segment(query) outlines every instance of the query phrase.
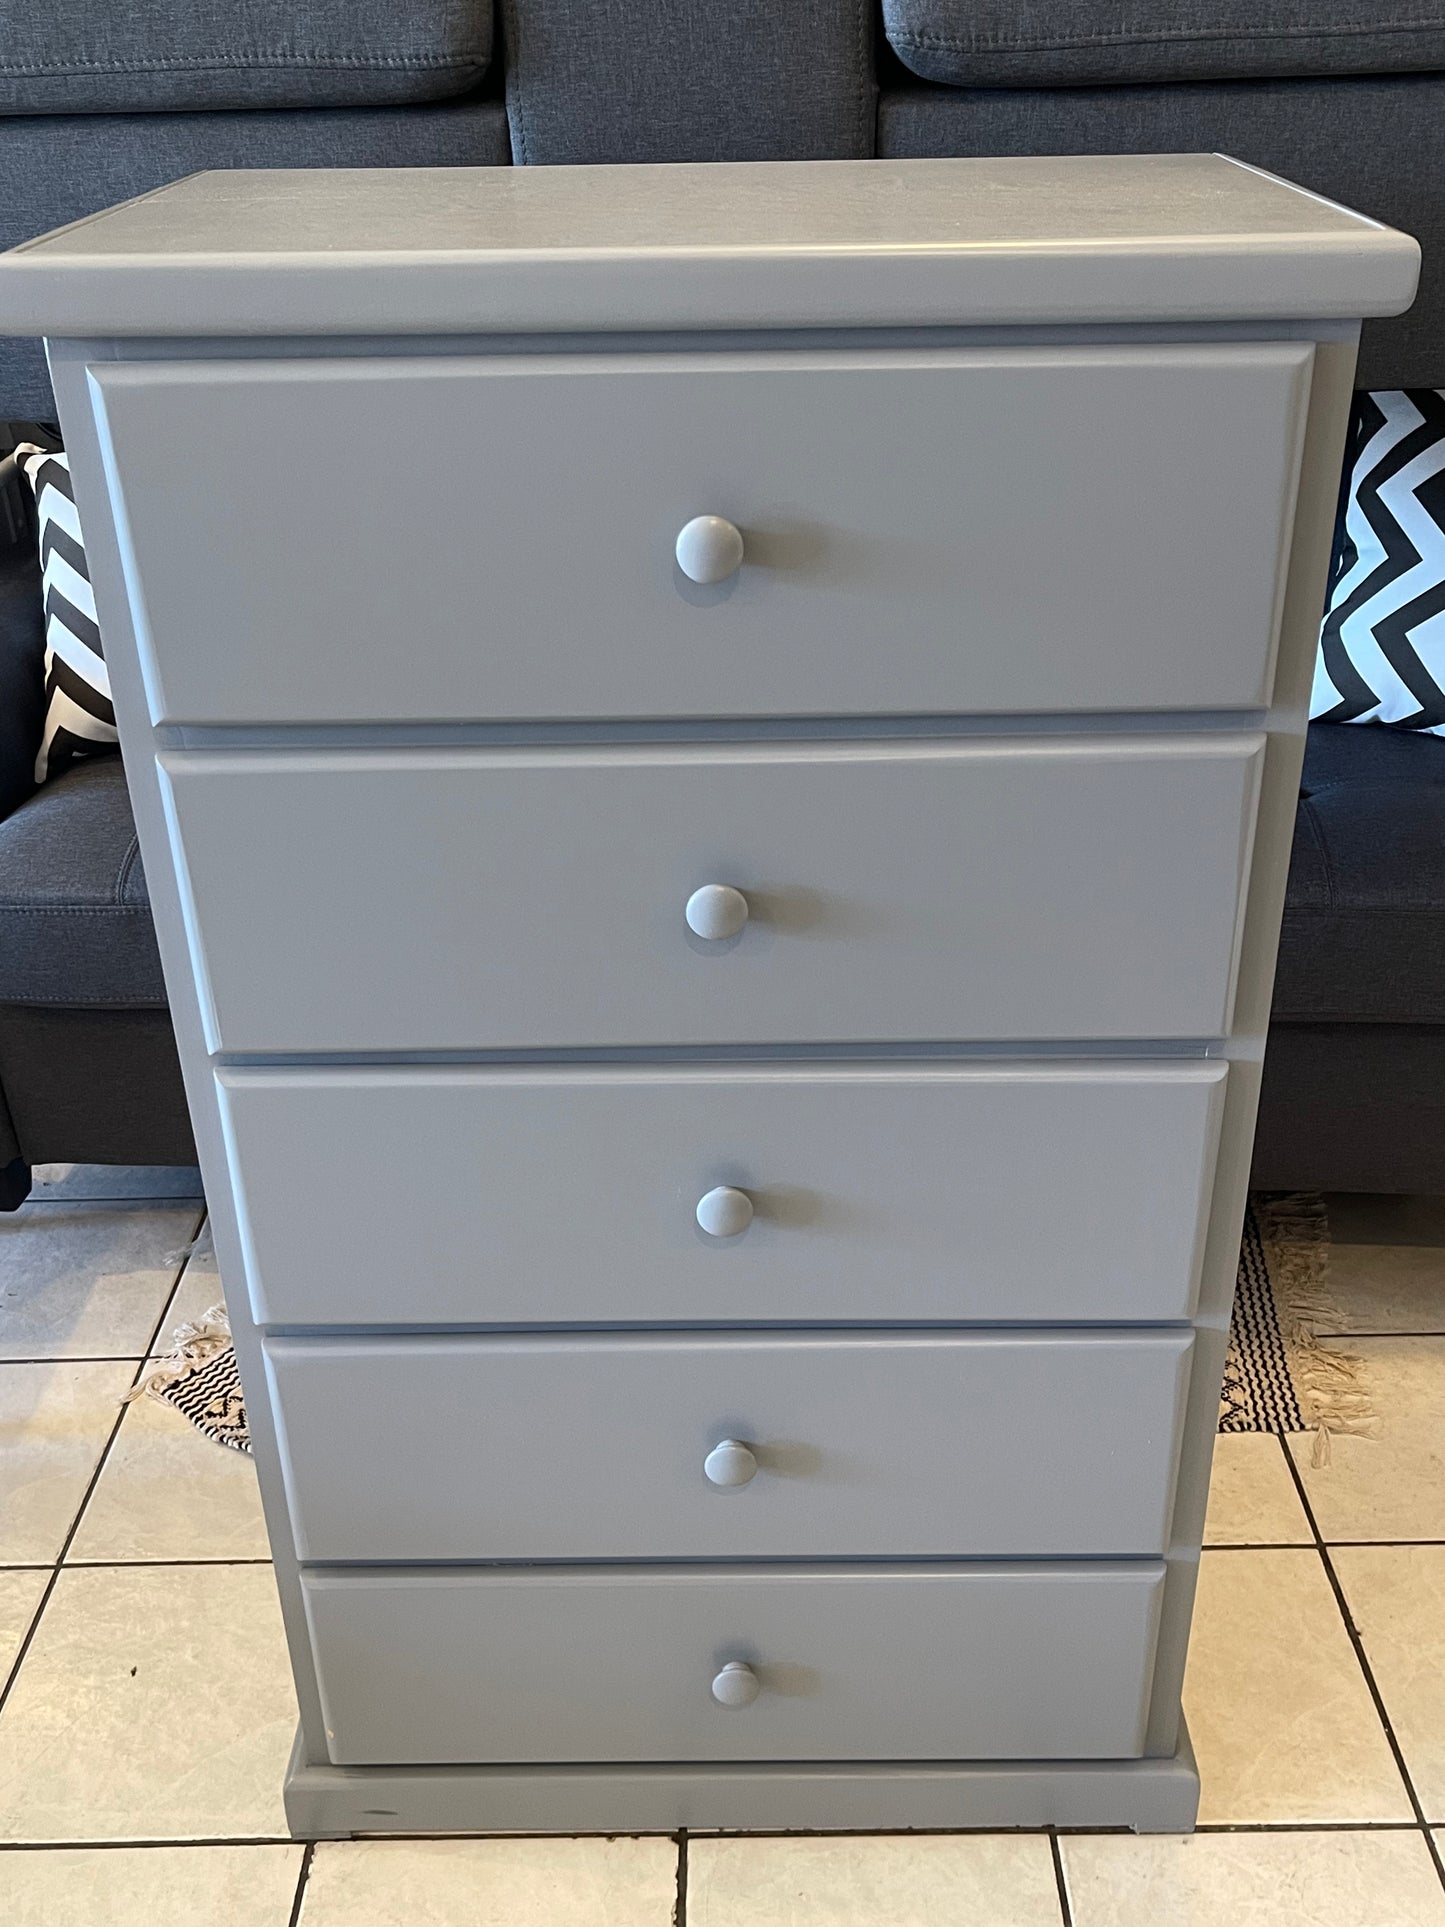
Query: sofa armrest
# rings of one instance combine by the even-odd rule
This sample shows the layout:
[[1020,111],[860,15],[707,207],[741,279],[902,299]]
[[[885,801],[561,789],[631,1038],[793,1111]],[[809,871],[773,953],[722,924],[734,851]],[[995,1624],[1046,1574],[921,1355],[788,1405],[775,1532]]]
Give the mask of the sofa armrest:
[[629,6],[578,6],[575,0],[502,0],[508,114],[517,164],[663,162],[870,157],[875,144],[874,8],[870,0],[734,0],[727,6],[707,6],[700,0],[633,0]]

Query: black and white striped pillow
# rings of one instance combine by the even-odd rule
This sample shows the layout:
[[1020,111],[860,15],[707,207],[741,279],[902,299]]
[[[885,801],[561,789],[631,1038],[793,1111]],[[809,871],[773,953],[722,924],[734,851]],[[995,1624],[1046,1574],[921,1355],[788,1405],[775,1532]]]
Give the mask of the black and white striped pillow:
[[1344,497],[1343,538],[1322,630],[1311,704],[1312,719],[1328,722],[1382,722],[1421,732],[1445,735],[1445,391],[1415,390],[1357,394],[1350,466]]
[[38,784],[58,774],[76,758],[115,751],[118,734],[67,457],[29,443],[18,446],[15,457],[34,490],[38,518],[46,633],[44,733],[34,772]]

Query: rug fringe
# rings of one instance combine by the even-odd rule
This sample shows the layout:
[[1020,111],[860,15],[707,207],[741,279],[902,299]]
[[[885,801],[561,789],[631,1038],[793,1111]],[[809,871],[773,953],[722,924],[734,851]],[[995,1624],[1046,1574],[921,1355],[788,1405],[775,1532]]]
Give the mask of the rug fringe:
[[223,1303],[209,1309],[200,1320],[182,1324],[173,1335],[171,1352],[157,1363],[148,1375],[126,1394],[123,1403],[128,1404],[148,1394],[157,1398],[169,1387],[185,1377],[197,1366],[203,1364],[230,1346],[232,1338],[228,1314]]
[[1267,1271],[1289,1357],[1289,1365],[1304,1415],[1315,1435],[1311,1462],[1318,1467],[1329,1464],[1331,1435],[1377,1436],[1379,1427],[1360,1356],[1324,1348],[1317,1339],[1319,1325],[1338,1332],[1342,1320],[1328,1285],[1329,1226],[1324,1200],[1310,1193],[1255,1196],[1253,1206],[1260,1237],[1267,1250]]

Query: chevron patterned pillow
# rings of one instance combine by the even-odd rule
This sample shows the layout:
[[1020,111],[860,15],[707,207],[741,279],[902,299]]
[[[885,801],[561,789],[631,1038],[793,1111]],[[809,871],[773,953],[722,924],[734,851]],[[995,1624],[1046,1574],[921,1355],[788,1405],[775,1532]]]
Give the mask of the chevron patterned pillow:
[[16,458],[35,493],[42,567],[46,641],[44,731],[34,776],[39,784],[56,775],[78,757],[116,751],[117,731],[68,461],[64,453],[24,443],[15,450]]
[[1329,722],[1381,722],[1428,733],[1445,734],[1445,391],[1411,390],[1357,395],[1340,551],[1322,629],[1311,704],[1312,719]]

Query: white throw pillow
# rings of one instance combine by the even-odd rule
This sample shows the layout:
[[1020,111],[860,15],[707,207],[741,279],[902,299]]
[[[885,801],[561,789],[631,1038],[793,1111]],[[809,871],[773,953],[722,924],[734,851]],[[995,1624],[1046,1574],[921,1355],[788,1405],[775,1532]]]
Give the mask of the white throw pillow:
[[38,783],[56,775],[76,758],[114,751],[119,741],[67,456],[22,443],[14,453],[35,494],[42,566],[46,640],[44,733],[34,773]]

